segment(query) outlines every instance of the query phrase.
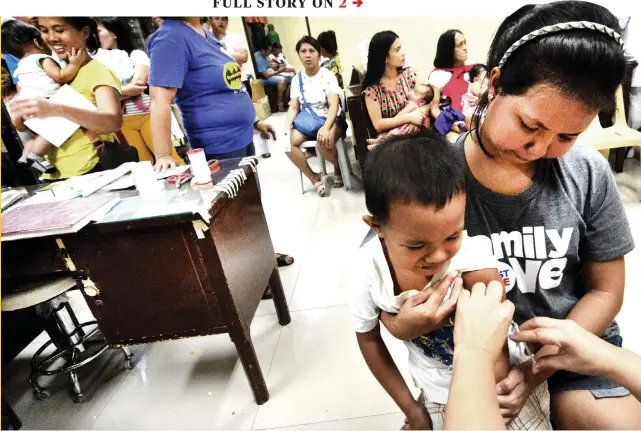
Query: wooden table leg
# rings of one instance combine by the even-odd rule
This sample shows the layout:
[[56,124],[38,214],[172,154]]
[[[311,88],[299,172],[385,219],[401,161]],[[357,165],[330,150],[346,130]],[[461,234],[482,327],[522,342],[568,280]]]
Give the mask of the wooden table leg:
[[291,318],[288,307],[284,291],[278,269],[274,268],[269,280],[269,287],[271,290],[275,307],[279,322],[283,327],[291,322]]
[[255,398],[256,403],[260,406],[269,400],[269,394],[251,338],[247,332],[240,330],[230,332],[230,337],[235,345],[246,375]]

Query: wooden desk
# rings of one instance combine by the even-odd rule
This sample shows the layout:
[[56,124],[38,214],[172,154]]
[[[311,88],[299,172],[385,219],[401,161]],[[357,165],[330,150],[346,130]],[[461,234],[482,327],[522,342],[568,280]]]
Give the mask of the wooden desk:
[[[258,404],[263,404],[270,398],[250,336],[249,327],[266,287],[271,288],[279,322],[285,326],[291,320],[277,267],[273,248],[254,175],[249,167],[244,167],[247,178],[235,198],[217,197],[210,201],[211,189],[194,190],[187,186],[180,190],[167,186],[164,197],[158,202],[143,201],[133,192],[122,193],[125,198],[101,223],[88,226],[78,233],[61,237],[80,278],[85,278],[83,294],[109,345],[124,345],[215,334],[228,333],[235,345]],[[208,209],[211,220],[208,231],[200,238],[192,222],[202,220],[201,215],[193,213],[195,203]],[[24,259],[31,243],[39,239],[2,243],[2,254],[22,251]],[[221,161],[221,172],[213,176],[218,182],[232,169],[237,168],[237,160]],[[98,290],[97,296],[88,296],[87,281],[93,282]],[[164,214],[153,215],[155,204]]]

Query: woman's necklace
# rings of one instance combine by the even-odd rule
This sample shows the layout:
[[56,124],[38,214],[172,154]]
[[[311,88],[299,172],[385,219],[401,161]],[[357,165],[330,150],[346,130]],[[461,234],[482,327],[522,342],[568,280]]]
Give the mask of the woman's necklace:
[[398,83],[398,75],[395,77],[389,77],[383,76],[381,79],[381,83],[384,88],[389,91],[395,91],[397,87]]

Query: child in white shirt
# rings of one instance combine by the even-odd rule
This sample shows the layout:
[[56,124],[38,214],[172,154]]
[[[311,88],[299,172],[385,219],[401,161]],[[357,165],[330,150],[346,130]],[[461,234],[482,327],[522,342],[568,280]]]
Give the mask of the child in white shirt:
[[[397,313],[407,299],[444,278],[447,274],[456,271],[460,276],[455,284],[470,288],[477,282],[503,281],[497,270],[498,263],[492,255],[479,252],[464,234],[466,166],[454,148],[433,131],[425,131],[418,135],[392,136],[368,155],[364,172],[366,203],[370,214],[363,219],[372,229],[359,250],[359,281],[352,286],[351,311],[360,349],[371,371],[406,415],[408,429],[442,429],[451,378],[453,353],[453,328],[449,323],[413,340],[404,342],[409,352],[409,370],[415,384],[423,392],[419,401],[415,401],[393,362],[380,335],[379,316],[381,311]],[[499,382],[507,376],[511,362],[506,342],[505,353],[495,366],[495,381]],[[533,427],[547,427],[548,420],[539,408],[526,404],[522,414],[535,418]],[[522,347],[512,343],[509,352],[516,364],[527,359]]]
[[[17,97],[25,97],[30,98],[37,97],[50,98],[62,85],[72,81],[87,58],[86,50],[72,48],[69,58],[69,63],[63,68],[52,56],[52,49],[45,44],[38,29],[31,25],[18,21],[8,21],[2,28],[2,50],[11,54],[20,59],[13,75],[19,80]],[[27,164],[43,173],[53,173],[56,169],[43,156],[54,146],[42,137],[36,136],[34,140],[27,142],[19,162]]]

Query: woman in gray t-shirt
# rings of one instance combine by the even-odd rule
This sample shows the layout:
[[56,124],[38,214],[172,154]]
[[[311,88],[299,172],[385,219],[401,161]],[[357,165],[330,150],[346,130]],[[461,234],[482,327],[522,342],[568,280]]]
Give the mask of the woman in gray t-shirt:
[[[499,259],[508,297],[516,306],[515,321],[521,323],[535,316],[570,319],[613,344],[621,345],[619,329],[614,319],[622,305],[625,280],[624,256],[635,247],[614,179],[607,162],[597,151],[575,144],[579,134],[587,129],[599,111],[613,108],[616,90],[623,80],[625,60],[617,19],[606,8],[585,2],[560,1],[548,4],[524,6],[507,18],[499,27],[488,54],[488,91],[482,98],[473,121],[472,132],[462,137],[457,144],[468,165],[466,224],[467,234]],[[547,380],[551,395],[552,420],[559,429],[641,428],[641,404],[623,388],[607,379],[564,372],[530,375],[531,363],[511,370],[507,378],[497,385],[499,404],[506,423],[518,415],[526,399],[537,385]],[[398,322],[407,322],[421,313],[409,314],[399,315]]]

